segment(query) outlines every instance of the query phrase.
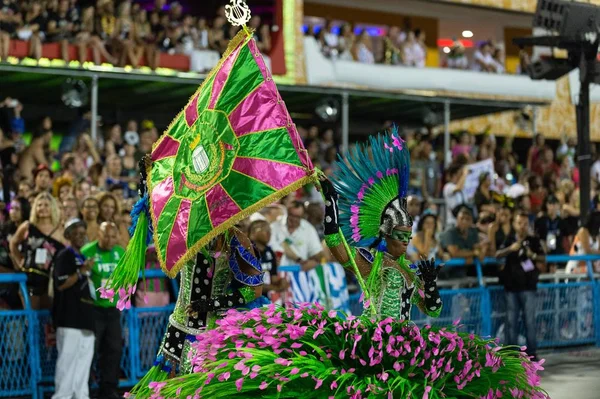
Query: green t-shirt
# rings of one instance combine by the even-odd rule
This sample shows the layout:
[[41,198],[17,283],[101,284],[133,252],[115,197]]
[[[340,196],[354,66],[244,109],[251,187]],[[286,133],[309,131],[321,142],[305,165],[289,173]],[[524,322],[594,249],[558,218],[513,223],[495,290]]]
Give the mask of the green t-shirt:
[[96,260],[91,271],[91,279],[97,294],[94,302],[96,306],[107,307],[116,307],[116,301],[111,303],[110,300],[100,298],[100,294],[97,290],[105,285],[109,277],[116,267],[119,261],[124,254],[124,250],[121,246],[116,246],[110,251],[100,249],[96,240],[84,246],[81,250],[81,253],[87,258],[85,259],[92,258]]

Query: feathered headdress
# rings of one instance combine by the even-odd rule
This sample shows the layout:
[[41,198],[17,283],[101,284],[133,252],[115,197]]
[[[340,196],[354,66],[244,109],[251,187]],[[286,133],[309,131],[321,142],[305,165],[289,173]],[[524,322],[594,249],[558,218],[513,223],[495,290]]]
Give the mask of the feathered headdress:
[[369,143],[357,146],[337,162],[338,168],[333,177],[332,181],[339,195],[340,225],[344,235],[352,245],[369,246],[380,236],[389,234],[397,226],[412,226],[412,219],[406,209],[406,203],[410,166],[410,154],[395,125],[391,133],[370,138]]

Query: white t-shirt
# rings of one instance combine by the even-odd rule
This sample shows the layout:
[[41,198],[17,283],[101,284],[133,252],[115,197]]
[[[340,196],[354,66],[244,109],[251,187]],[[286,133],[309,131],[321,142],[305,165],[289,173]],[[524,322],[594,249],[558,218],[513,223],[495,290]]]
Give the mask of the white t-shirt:
[[595,181],[600,181],[600,160],[596,160],[592,165],[591,172],[591,178],[597,180]]
[[482,71],[483,69],[481,65],[481,63],[482,63],[489,66],[495,63],[495,61],[492,55],[488,54],[484,55],[481,51],[477,50],[474,54],[474,61],[472,65],[472,69],[476,71]]
[[[269,243],[274,252],[283,252],[283,244],[287,237],[291,240],[290,248],[294,251],[295,254],[303,260],[307,260],[322,251],[322,246],[316,229],[306,220],[301,220],[300,226],[290,235],[287,226],[287,217],[282,217],[281,219],[271,224],[271,239]],[[284,254],[281,260],[280,264],[285,266],[297,264],[296,260],[287,258]]]
[[448,227],[456,225],[456,219],[452,213],[452,210],[459,205],[463,203],[467,203],[467,198],[462,190],[456,191],[457,185],[451,182],[449,182],[444,185],[443,190],[443,197],[445,201],[446,209],[446,227]]

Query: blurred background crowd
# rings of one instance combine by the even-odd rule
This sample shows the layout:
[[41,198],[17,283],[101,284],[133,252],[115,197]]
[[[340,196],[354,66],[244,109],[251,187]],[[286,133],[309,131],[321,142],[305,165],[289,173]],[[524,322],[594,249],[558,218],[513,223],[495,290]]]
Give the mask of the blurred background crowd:
[[[102,62],[122,67],[126,65],[137,68],[142,65],[155,69],[160,65],[160,54],[184,54],[190,57],[190,71],[205,72],[215,66],[230,40],[240,29],[227,23],[224,6],[217,8],[214,18],[187,13],[180,2],[163,0],[144,3],[114,0],[37,0],[31,1],[3,0],[0,4],[0,60],[6,60],[11,54],[11,41],[29,42],[27,54],[19,59],[39,61],[42,56],[42,43],[56,43],[60,46],[59,58],[66,62],[77,61],[81,65],[89,59],[99,66]],[[333,59],[404,66],[425,67],[427,55],[426,32],[419,28],[393,26],[375,27],[356,25],[342,21],[325,20],[304,25],[304,35],[315,37],[324,55]],[[440,67],[496,73],[505,73],[504,45],[492,38],[468,45],[475,48],[471,51],[465,47],[465,39],[455,38],[441,48]],[[260,15],[254,15],[248,25],[255,30],[256,39],[263,54],[267,55],[272,47],[271,33],[280,29],[267,18],[264,22]],[[523,74],[529,62],[528,53],[521,51],[518,72]],[[73,46],[77,51],[70,51],[68,46]]]
[[[579,172],[575,162],[575,140],[567,139],[561,142],[546,142],[540,133],[532,141],[500,139],[488,134],[476,136],[461,131],[452,136],[451,163],[445,167],[441,138],[426,130],[403,129],[399,127],[411,153],[409,212],[415,221],[409,255],[413,260],[434,256],[442,259],[465,258],[469,264],[476,258],[493,257],[504,241],[513,231],[512,218],[518,212],[524,212],[529,216],[530,231],[540,238],[547,252],[553,254],[598,254],[599,219],[594,211],[587,224],[579,225]],[[116,245],[125,248],[129,239],[130,211],[137,198],[138,162],[150,149],[161,133],[150,119],[125,121],[100,127],[103,133],[94,143],[89,134],[90,112],[82,111],[63,137],[54,136],[52,119],[46,116],[36,123],[25,122],[21,115],[24,107],[18,99],[6,98],[0,102],[0,157],[2,164],[0,231],[0,267],[3,272],[25,271],[38,277],[49,273],[51,258],[36,261],[36,248],[47,247],[51,256],[66,244],[62,230],[65,222],[77,216],[86,222],[88,241],[97,240],[99,226],[104,222],[114,223],[118,231]],[[297,226],[305,234],[323,236],[323,205],[320,193],[312,186],[307,186],[243,221],[238,227],[250,233],[251,222],[267,221],[272,230],[293,234]],[[314,125],[297,127],[313,163],[329,176],[334,175],[339,153],[339,136],[335,129]],[[600,159],[594,150],[596,159],[592,168],[592,210],[600,210]],[[322,246],[304,255],[303,269],[307,270],[330,260],[328,251]],[[293,263],[281,245],[286,237],[270,233],[263,241],[275,249],[277,258],[284,264]],[[449,268],[442,277],[447,279],[462,278],[475,273],[474,268]],[[3,306],[20,307],[22,303],[10,291],[3,291]],[[472,177],[472,168],[486,160],[492,167]],[[567,273],[585,270],[576,261],[566,265]],[[158,268],[154,258],[149,257],[149,267]],[[546,271],[553,272],[556,266],[549,264]],[[39,306],[50,306],[42,297]],[[378,130],[385,131],[392,123],[387,123]],[[486,273],[494,275],[494,268],[486,268]],[[316,253],[324,259],[311,260]],[[23,223],[29,227],[19,231]],[[41,289],[46,292],[42,278]]]
[[[421,68],[425,67],[427,55],[426,36],[425,32],[418,28],[412,29],[408,27],[403,29],[397,26],[388,26],[383,35],[372,36],[368,28],[352,26],[349,22],[335,25],[333,21],[327,20],[323,26],[317,25],[307,26],[304,33],[308,36],[314,36],[318,43],[323,54],[329,58],[350,61],[356,61],[369,64],[378,63],[389,65],[397,65]],[[490,40],[481,41],[470,58],[467,56],[465,48],[460,40],[453,40],[452,45],[443,47],[442,51],[444,55],[441,60],[440,66],[454,69],[470,69],[476,71],[492,73],[505,73],[504,64],[503,46]],[[520,68],[524,71],[526,64]],[[523,62],[527,62],[524,57]]]
[[[216,9],[216,16],[210,20],[205,17],[185,13],[182,5],[176,1],[167,4],[167,0],[160,0],[142,5],[138,2],[106,0],[36,0],[32,1],[2,0],[0,4],[0,60],[6,60],[10,53],[11,40],[29,42],[27,58],[38,62],[42,56],[42,43],[57,43],[60,47],[60,58],[65,62],[78,61],[81,65],[88,60],[91,51],[93,62],[97,65],[103,62],[122,67],[128,65],[137,69],[142,63],[154,70],[158,67],[161,53],[174,54],[184,54],[190,56],[192,70],[200,72],[208,71],[216,65],[229,42],[241,28],[230,25],[225,17],[225,7]],[[260,15],[254,15],[248,25],[256,31],[258,47],[267,55],[271,47],[269,26],[262,23]],[[71,58],[70,46],[76,46],[76,58]]]

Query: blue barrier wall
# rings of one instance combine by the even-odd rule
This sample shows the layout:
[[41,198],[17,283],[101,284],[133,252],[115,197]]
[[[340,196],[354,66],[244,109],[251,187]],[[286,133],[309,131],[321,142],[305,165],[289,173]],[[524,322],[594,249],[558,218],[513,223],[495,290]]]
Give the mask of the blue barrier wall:
[[[48,339],[48,327],[51,323],[50,312],[31,310],[26,291],[26,276],[22,274],[0,274],[0,284],[17,284],[26,302],[25,310],[0,311],[0,397],[29,396],[37,399],[45,391],[52,390],[56,357],[56,347]],[[600,282],[592,272],[591,262],[600,260],[600,256],[548,256],[547,262],[562,263],[572,259],[588,263],[588,275],[578,277],[586,281],[542,282],[538,285],[537,300],[536,329],[539,348],[588,344],[600,345]],[[476,261],[475,265],[477,278],[473,288],[440,289],[444,307],[439,318],[435,319],[426,316],[413,306],[411,317],[417,325],[449,325],[460,319],[459,329],[485,336],[496,336],[502,339],[505,313],[504,292],[502,286],[486,286],[482,268],[487,264],[497,263],[495,259],[487,259],[482,265]],[[122,313],[123,339],[122,373],[121,386],[132,386],[142,377],[152,364],[174,304],[165,307],[151,308],[133,308]],[[350,309],[353,314],[361,314],[362,306],[359,302],[360,293],[350,294]],[[456,259],[445,263],[445,267],[465,267],[465,261]],[[146,277],[164,277],[161,271],[146,271]],[[282,266],[279,270],[291,272],[300,270],[297,266]],[[567,275],[555,275],[551,278],[556,281],[568,279]],[[176,290],[176,281],[172,280]]]

